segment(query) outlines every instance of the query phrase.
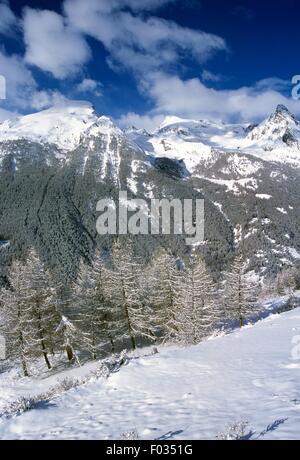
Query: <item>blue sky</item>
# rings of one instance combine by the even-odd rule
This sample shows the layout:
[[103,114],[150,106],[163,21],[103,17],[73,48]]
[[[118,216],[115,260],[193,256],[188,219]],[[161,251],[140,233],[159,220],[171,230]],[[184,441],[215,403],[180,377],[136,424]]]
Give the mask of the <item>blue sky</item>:
[[66,99],[91,100],[99,114],[110,115],[122,125],[134,125],[151,129],[169,114],[191,118],[208,118],[234,122],[257,121],[268,115],[278,103],[283,103],[300,116],[300,102],[291,98],[291,78],[300,73],[298,32],[300,20],[299,0],[279,0],[275,2],[247,0],[68,0],[60,1],[38,0],[17,1],[0,0],[0,74],[6,78],[7,100],[0,100],[0,120],[16,114],[37,111],[56,104],[63,104]]

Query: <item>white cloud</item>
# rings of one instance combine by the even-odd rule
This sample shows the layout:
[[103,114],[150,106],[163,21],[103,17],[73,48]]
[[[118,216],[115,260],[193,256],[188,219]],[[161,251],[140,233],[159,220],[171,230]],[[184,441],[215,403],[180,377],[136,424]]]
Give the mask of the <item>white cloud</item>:
[[136,12],[146,8],[151,9],[168,2],[158,0],[153,3],[147,0],[140,2],[133,0],[115,0],[108,2],[93,0],[65,0],[64,9],[70,24],[81,33],[91,36],[100,41],[110,53],[109,62],[112,67],[120,66],[134,71],[136,75],[150,70],[173,67],[183,58],[189,57],[201,62],[210,57],[212,53],[226,49],[225,41],[220,37],[200,31],[180,26],[174,22],[155,17],[145,17],[139,14],[135,14],[127,10],[123,10],[124,6],[131,7]]
[[1,1],[0,2],[0,34],[8,35],[12,35],[16,30],[19,26],[19,20],[15,15],[11,9],[8,2],[9,1],[3,0]]
[[4,52],[0,50],[0,65],[1,73],[5,79],[6,83],[6,101],[1,101],[1,105],[6,107],[14,107],[25,108],[29,106],[32,93],[36,90],[36,83],[30,71],[26,67],[21,57],[16,55],[9,56]]
[[[39,110],[64,101],[65,97],[59,91],[39,90],[28,65],[34,65],[60,79],[82,72],[83,67],[91,57],[91,51],[86,40],[87,35],[102,43],[108,53],[108,64],[115,70],[126,69],[132,72],[138,83],[138,89],[153,102],[154,109],[146,115],[139,115],[131,112],[121,117],[119,121],[122,126],[133,125],[151,130],[159,124],[166,115],[175,115],[190,118],[204,117],[217,119],[245,121],[258,121],[273,111],[277,104],[286,104],[296,115],[300,115],[300,102],[284,96],[280,91],[287,90],[290,83],[275,77],[265,79],[258,82],[252,87],[244,87],[233,90],[217,90],[206,86],[205,82],[220,82],[224,77],[204,70],[200,78],[185,80],[173,73],[186,58],[202,63],[218,51],[226,51],[226,44],[222,37],[181,26],[174,22],[146,14],[177,0],[64,0],[64,16],[48,10],[37,10],[27,7],[24,12],[23,30],[26,49],[25,60],[18,56],[8,56],[0,49],[0,67],[7,84],[7,99],[2,110],[25,109],[32,108]],[[13,29],[14,23],[18,21],[6,0],[0,0],[0,33]],[[91,93],[101,97],[101,82],[84,77],[73,89],[78,93]]]
[[103,11],[105,13],[116,11],[128,8],[135,12],[142,11],[152,11],[161,8],[169,3],[173,3],[179,0],[108,0],[110,1],[104,0],[93,0],[93,3],[96,4],[99,11]]
[[[64,0],[64,16],[49,10],[40,10],[26,7],[24,11],[23,26],[25,49],[25,56],[7,56],[1,51],[0,64],[6,68],[6,73],[9,102],[5,105],[22,109],[30,107],[38,110],[47,107],[61,97],[59,91],[39,90],[30,70],[31,65],[51,74],[59,80],[82,72],[84,66],[91,57],[91,52],[85,37],[90,36],[100,41],[108,52],[108,63],[114,69],[121,67],[131,71],[140,83],[144,76],[161,68],[165,71],[176,68],[180,61],[186,57],[201,62],[210,57],[212,53],[226,49],[225,41],[218,36],[180,26],[174,22],[143,14],[157,9],[177,0],[110,0]],[[74,89],[78,93],[91,93],[101,97],[101,83],[85,77]],[[5,29],[16,19],[7,2],[0,0],[0,5],[4,13],[0,23]]]
[[173,3],[179,0],[121,0],[117,1],[121,6],[124,5],[129,7],[134,11],[150,11],[155,10],[164,6],[168,4],[169,3]]
[[85,78],[76,86],[76,91],[80,93],[91,93],[98,97],[102,96],[102,90],[101,92],[102,85],[101,83],[95,80],[89,78]]
[[269,77],[271,78],[266,78],[259,81],[255,84],[255,88],[259,90],[273,90],[278,91],[285,90],[289,88],[291,88],[291,81],[289,80],[285,80],[275,77]]
[[1,100],[1,118],[7,118],[15,115],[16,111],[27,111],[31,109],[40,110],[57,104],[66,99],[59,91],[53,90],[38,90],[38,86],[31,72],[26,66],[21,56],[15,55],[9,56],[0,50],[0,68],[5,80],[6,92],[6,99]]
[[6,120],[14,118],[16,118],[19,114],[16,112],[9,111],[4,109],[0,108],[0,123],[1,123]]
[[272,89],[267,89],[259,84],[253,87],[244,87],[233,90],[217,90],[206,87],[199,79],[182,80],[177,76],[172,76],[162,73],[155,73],[144,82],[145,95],[151,98],[154,104],[154,109],[144,117],[130,112],[119,120],[123,124],[133,124],[140,128],[157,126],[163,117],[170,115],[195,119],[206,118],[215,120],[247,122],[260,121],[271,114],[278,104],[284,104],[296,115],[300,116],[300,101],[293,100]]
[[291,100],[278,92],[271,89],[259,90],[255,88],[244,87],[234,90],[217,90],[208,88],[198,79],[182,80],[176,76],[170,76],[163,74],[155,74],[149,83],[149,93],[155,102],[156,107],[156,111],[178,114],[182,116],[195,116],[204,115],[212,117],[230,119],[235,118],[246,121],[259,119],[269,114],[273,111],[277,104],[284,104],[291,108],[296,114],[300,114],[300,102]]
[[63,95],[63,94],[58,91],[44,90],[40,91],[36,91],[32,96],[31,101],[31,107],[36,110],[39,111],[48,108],[52,106],[59,105],[63,104],[69,100]]
[[77,16],[78,9],[86,14],[91,10],[98,15],[103,14],[108,14],[120,11],[129,10],[133,12],[154,11],[160,8],[165,6],[170,3],[174,3],[180,0],[108,0],[65,0],[65,9],[69,14],[72,9],[72,4],[74,4],[75,12],[74,10],[74,15]]
[[122,116],[117,120],[118,125],[123,128],[134,127],[139,128],[143,128],[150,132],[151,132],[161,124],[165,117],[164,115],[141,115],[131,112]]
[[43,11],[26,8],[24,15],[24,21],[23,25],[24,31],[24,39],[26,47],[25,59],[28,64],[34,65],[45,71],[51,72],[57,79],[62,79],[78,72],[90,57],[90,49],[83,37],[69,26],[65,24],[63,17],[53,11],[43,10]]
[[204,70],[201,75],[202,81],[218,82],[222,81],[226,78],[219,74],[215,74],[207,70]]

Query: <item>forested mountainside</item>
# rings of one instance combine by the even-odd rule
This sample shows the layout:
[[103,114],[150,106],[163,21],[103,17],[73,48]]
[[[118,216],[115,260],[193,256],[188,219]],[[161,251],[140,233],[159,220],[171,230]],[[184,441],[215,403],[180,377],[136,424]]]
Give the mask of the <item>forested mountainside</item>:
[[[108,256],[114,236],[98,236],[96,229],[96,202],[102,198],[118,198],[119,190],[128,191],[128,198],[205,198],[205,242],[196,250],[203,255],[212,272],[218,275],[238,251],[249,261],[248,269],[263,275],[275,274],[283,268],[297,264],[300,257],[299,198],[300,151],[298,142],[299,124],[285,107],[279,106],[269,119],[257,127],[217,125],[211,122],[169,118],[152,134],[132,128],[124,131],[115,126],[109,118],[97,116],[90,105],[74,102],[68,106],[52,109],[0,124],[0,217],[0,262],[2,284],[6,281],[7,268],[13,259],[24,255],[27,249],[33,246],[55,275],[68,281],[75,277],[80,258],[90,260],[97,246]],[[133,237],[135,252],[147,262],[154,249],[161,246],[169,248],[176,257],[183,258],[191,252],[182,236],[144,236]]]

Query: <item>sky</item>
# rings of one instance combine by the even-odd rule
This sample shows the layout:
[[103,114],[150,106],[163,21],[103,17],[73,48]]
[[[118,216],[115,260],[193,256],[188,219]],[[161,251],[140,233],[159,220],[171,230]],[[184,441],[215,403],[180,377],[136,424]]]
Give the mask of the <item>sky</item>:
[[162,122],[165,116],[172,115],[194,119],[205,118],[227,122],[255,122],[267,117],[279,104],[283,104],[300,117],[300,101],[292,98],[292,76],[300,74],[299,45],[300,2],[296,0],[279,0],[275,2],[252,0],[54,0],[0,0],[0,81],[6,80],[6,99],[0,99],[0,120],[46,109],[54,105],[64,105],[68,99],[91,101],[99,115],[108,115],[122,126],[134,126],[151,130]]

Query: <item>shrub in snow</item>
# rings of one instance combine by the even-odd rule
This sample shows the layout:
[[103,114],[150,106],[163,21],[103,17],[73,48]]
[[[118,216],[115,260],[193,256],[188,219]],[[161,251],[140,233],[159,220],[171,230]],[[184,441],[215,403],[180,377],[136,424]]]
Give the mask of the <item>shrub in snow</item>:
[[63,379],[59,380],[58,384],[53,388],[53,395],[55,395],[55,393],[58,395],[69,390],[78,386],[82,384],[82,381],[83,380],[70,377],[66,377]]
[[4,408],[0,414],[0,418],[2,417],[7,418],[17,416],[25,412],[36,408],[39,404],[44,403],[48,403],[55,398],[60,396],[65,392],[82,384],[82,380],[70,378],[65,378],[60,381],[54,386],[47,391],[43,393],[38,394],[34,396],[25,396],[17,399],[8,404]]
[[111,358],[100,363],[98,367],[82,378],[66,377],[58,381],[58,383],[45,392],[34,396],[30,396],[22,397],[10,403],[4,408],[0,414],[0,417],[12,417],[17,416],[26,411],[36,408],[39,403],[47,403],[65,393],[65,392],[90,382],[96,379],[104,378],[108,378],[111,373],[116,372],[120,369],[120,367],[127,364],[129,360],[126,350],[118,355],[112,356]]
[[8,404],[2,411],[0,415],[1,419],[3,417],[5,418],[19,415],[22,413],[30,410],[36,406],[37,402],[35,397],[29,397],[31,396],[27,397],[22,397]]
[[228,426],[227,430],[223,433],[217,435],[217,439],[222,440],[248,440],[252,437],[253,433],[253,432],[248,430],[249,422],[245,421],[241,421]]
[[128,357],[127,350],[123,350],[120,354],[111,356],[109,359],[105,360],[102,364],[106,366],[108,370],[109,373],[117,372],[120,368],[121,366],[126,365],[129,361],[130,358]]

